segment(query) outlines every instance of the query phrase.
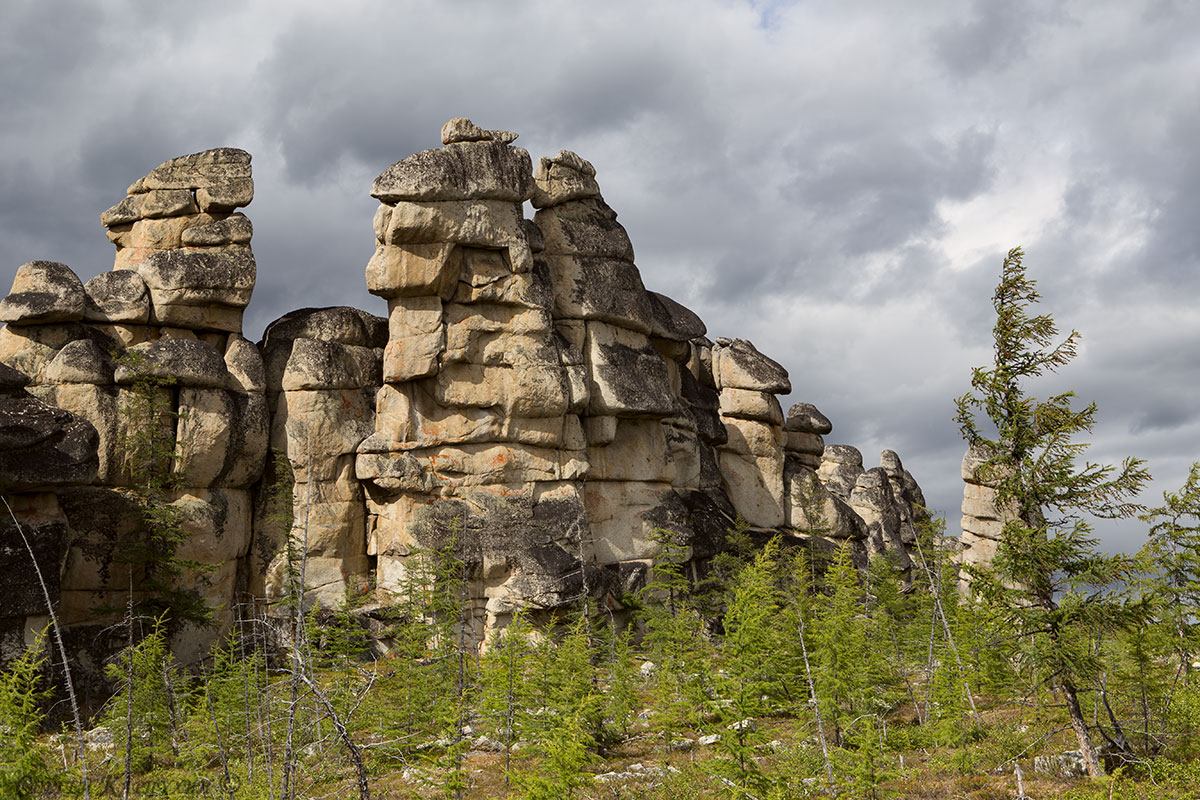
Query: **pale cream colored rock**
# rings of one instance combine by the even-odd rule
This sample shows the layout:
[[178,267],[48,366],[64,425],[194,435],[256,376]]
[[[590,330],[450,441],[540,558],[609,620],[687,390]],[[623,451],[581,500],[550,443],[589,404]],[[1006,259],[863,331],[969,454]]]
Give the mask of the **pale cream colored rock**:
[[349,347],[338,342],[330,342],[313,339],[295,339],[280,384],[283,391],[290,391],[361,388],[364,384],[357,361],[351,354]]
[[783,446],[787,452],[814,456],[819,460],[823,454],[825,447],[823,437],[818,434],[787,430],[785,429],[786,440]]
[[660,553],[662,547],[653,534],[655,526],[645,513],[661,506],[663,493],[671,491],[668,483],[600,481],[584,483],[583,490],[595,563],[602,565],[614,564],[635,559],[652,559]]
[[196,213],[200,210],[190,190],[177,188],[152,190],[128,196],[119,203],[101,214],[101,224],[107,228],[121,227],[140,220],[155,218],[176,217]]
[[673,487],[695,489],[700,487],[702,467],[701,443],[695,431],[674,425],[664,424],[662,426],[667,443],[669,460],[674,464]]
[[409,449],[439,444],[493,441],[498,439],[502,414],[499,410],[488,408],[450,409],[439,405],[426,389],[414,383],[408,383],[397,386],[385,384],[376,395],[376,429],[385,437]]
[[582,478],[588,470],[586,454],[578,451],[566,451],[522,445],[504,444],[470,444],[410,452],[418,459],[427,462],[437,485],[441,487],[498,484],[517,484],[538,481],[572,480]]
[[902,517],[899,506],[893,494],[885,470],[876,467],[865,471],[859,476],[848,500],[849,507],[865,522],[867,530],[866,545],[869,554],[885,554],[899,567],[907,567],[910,563],[903,539]]
[[185,246],[218,246],[234,244],[249,244],[253,233],[252,223],[245,215],[238,213],[222,218],[211,218],[211,221],[198,223],[183,230],[180,235],[180,243]]
[[[398,557],[407,556],[418,545],[410,530],[410,522],[416,508],[431,505],[435,498],[425,495],[400,494],[391,497],[384,503],[374,502],[369,495],[366,502],[368,514],[366,551],[368,555],[379,556],[380,572],[378,585],[385,590],[394,591],[400,587],[396,580],[383,577],[387,571],[383,567],[385,556]],[[393,569],[392,576],[398,575]],[[394,567],[401,566],[395,562]]]
[[534,362],[519,362],[516,366],[485,366],[463,363],[447,364],[439,371],[434,383],[434,397],[443,406],[460,408],[475,407],[500,407],[508,414],[523,417],[560,417],[566,414],[569,402],[562,369],[558,366]]
[[[522,217],[520,205],[506,201],[481,200],[477,201],[400,202],[393,208],[384,242],[389,245],[429,244],[450,242],[481,247],[504,249],[508,255],[510,271],[517,273],[528,272],[532,267],[532,254],[521,225]],[[426,294],[430,292],[423,290],[416,294]]]
[[[328,479],[343,467],[334,457],[355,453],[359,443],[375,430],[375,418],[368,393],[356,389],[279,392],[271,422],[270,447],[287,453],[299,482],[307,481],[310,463],[314,481]],[[348,468],[353,469],[353,459],[351,454]]]
[[662,424],[655,420],[618,419],[614,438],[610,444],[588,447],[589,473],[590,480],[634,481],[669,483],[675,478],[675,465],[671,458]]
[[113,271],[132,270],[137,271],[141,263],[149,256],[156,251],[150,248],[145,248],[123,247],[118,244],[114,259]]
[[728,340],[722,338],[712,352],[714,377],[717,387],[723,390],[727,388],[741,388],[780,394],[791,393],[791,384],[786,371],[781,365],[761,353],[748,341],[740,339]]
[[844,499],[848,499],[859,477],[864,472],[861,452],[849,445],[826,445],[822,455],[822,462],[817,472],[821,482],[835,494]]
[[451,297],[457,285],[461,271],[462,259],[458,247],[452,243],[434,242],[435,243],[380,244],[366,267],[367,290],[373,294],[387,298],[435,295],[447,300]]
[[787,524],[787,504],[784,480],[784,458],[781,450],[776,449],[773,454],[759,456],[737,452],[731,449],[719,448],[718,459],[727,494],[737,513],[753,527],[762,528],[773,528]]
[[127,194],[140,194],[157,189],[195,189],[224,183],[238,179],[249,178],[251,174],[251,155],[245,151],[236,148],[222,147],[168,159],[145,176],[129,186]]
[[391,339],[383,352],[382,377],[383,383],[400,383],[437,374],[441,354],[444,350],[444,334],[440,329],[437,333],[400,336]]
[[66,343],[57,353],[46,369],[44,379],[46,383],[53,384],[83,383],[102,386],[113,384],[113,368],[110,357],[94,340],[80,339]]
[[407,452],[363,452],[360,444],[360,450],[355,459],[355,475],[358,480],[368,483],[371,488],[387,493],[401,492],[428,493],[433,492],[438,481],[435,477],[428,459],[419,458]]
[[448,142],[445,147],[426,150],[413,154],[392,165],[375,179],[370,194],[385,203],[408,201],[496,200],[521,203],[530,198],[534,190],[530,156],[524,149],[510,146],[505,142],[490,140]]
[[175,551],[176,557],[205,564],[220,564],[245,556],[250,545],[252,503],[249,490],[231,489],[209,489],[193,488],[181,490],[171,504],[179,512],[181,526],[187,536]]
[[961,549],[960,562],[965,565],[991,565],[998,551],[1000,542],[998,537],[982,536],[964,526],[960,540]]
[[535,272],[512,274],[504,267],[505,274],[492,276],[485,279],[476,273],[459,281],[451,298],[452,302],[465,304],[482,303],[493,303],[530,308],[549,309],[552,303],[551,292],[546,281]]
[[[200,229],[215,222],[215,218],[207,214],[196,214],[191,216],[178,216],[162,219],[143,219],[135,222],[120,231],[110,230],[110,239],[121,248],[160,250],[178,249],[191,243],[184,241],[184,234],[191,229]],[[113,233],[119,233],[114,240]]]
[[540,157],[534,177],[536,188],[531,199],[533,207],[538,209],[573,200],[600,197],[600,191],[595,178],[595,169],[592,164],[570,150],[561,150],[554,157]]
[[867,533],[865,524],[844,500],[833,494],[822,484],[813,470],[802,468],[791,472],[788,478],[788,524],[798,531],[811,535],[824,536],[839,539],[863,539]]
[[445,327],[442,320],[442,300],[435,296],[397,297],[389,300],[389,342],[384,354],[383,373],[383,382],[400,382],[435,374],[442,354],[445,348]]
[[183,304],[176,304],[173,299],[184,293],[169,291],[151,290],[152,307],[151,312],[151,321],[160,325],[171,325],[201,330],[214,330],[241,333],[244,308],[219,305],[197,305],[191,300]]
[[179,304],[215,304],[243,308],[248,304],[256,278],[255,260],[249,246],[231,245],[224,247],[189,248],[152,251],[136,265],[137,271],[150,290],[156,306],[161,302]]
[[785,435],[780,427],[757,421],[729,417],[722,420],[728,437],[726,444],[722,445],[721,449],[734,453],[782,459],[782,445]]
[[265,396],[258,394],[245,394],[217,389],[198,389],[186,387],[179,390],[179,420],[173,470],[187,486],[222,486],[245,487],[256,481],[261,475],[266,456],[270,423],[267,412]]
[[629,262],[635,261],[633,247],[625,230],[617,220],[617,214],[599,197],[570,202],[541,209],[534,215],[534,221],[542,232],[545,244],[545,253],[613,258]]
[[[37,387],[30,387],[30,392],[46,403],[70,412],[90,422],[99,434],[97,451],[99,462],[96,484],[120,484],[120,453],[118,448],[121,426],[129,426],[129,420],[123,418],[122,406],[118,400],[119,393],[115,386],[99,386],[89,383],[70,383],[58,385]],[[172,431],[164,430],[164,436],[172,436]],[[160,399],[169,398],[169,394],[163,394]]]
[[409,296],[390,298],[388,302],[388,310],[389,340],[405,336],[434,333],[443,329],[443,301],[438,296],[428,295],[426,296]]
[[964,484],[964,495],[961,508],[963,514],[982,519],[995,520],[1003,519],[1003,515],[996,506],[996,490],[985,486],[970,484]]
[[1002,537],[1004,522],[994,519],[984,519],[964,514],[961,521],[962,531],[970,533],[980,538],[985,538],[999,541]]
[[573,347],[581,352],[585,352],[587,341],[587,326],[585,321],[553,318],[554,329]]
[[386,236],[386,232],[390,225],[390,219],[393,207],[386,203],[383,203],[377,208],[372,221],[372,226],[376,236],[377,243],[382,244]]
[[456,117],[448,121],[443,127],[441,133],[441,141],[447,145],[460,142],[496,141],[502,143],[508,143],[513,141],[518,137],[515,132],[500,130],[483,130],[469,119],[464,117]]
[[182,339],[197,340],[198,338],[195,332],[185,328],[161,327],[159,331],[159,339]]
[[72,322],[83,319],[87,303],[87,299],[82,282],[69,267],[62,263],[38,260],[26,263],[17,269],[9,295],[0,301],[0,321],[11,325],[23,325]]
[[158,328],[153,326],[145,325],[136,325],[91,323],[90,327],[108,337],[114,342],[126,348],[149,341],[157,338]]
[[88,321],[122,323],[145,323],[149,317],[149,296],[144,282],[135,271],[124,270],[102,273],[85,283],[87,302],[83,318]]
[[54,335],[47,336],[40,326],[6,326],[0,327],[0,362],[27,375],[35,384],[44,382],[46,370],[65,341]]
[[585,433],[589,446],[602,447],[612,442],[616,436],[618,418],[610,415],[603,416],[589,416],[582,419]]
[[385,384],[377,394],[377,429],[380,435],[392,441],[393,448],[407,450],[442,444],[459,444],[485,442],[510,442],[581,451],[586,445],[578,416],[530,418],[506,415],[502,410],[494,408],[447,408],[436,401],[421,381],[398,385]]
[[771,393],[745,389],[731,388],[723,388],[720,393],[720,412],[722,416],[761,421],[773,425],[782,426],[784,420],[781,406],[776,397]]
[[557,352],[550,341],[551,321],[546,310],[485,303],[467,305],[452,303],[444,307],[444,319],[446,327],[446,362],[465,361],[484,363],[489,359],[484,351],[494,347],[497,353],[503,353],[511,345],[514,350],[512,356],[492,361],[512,365],[520,361],[541,361],[547,363],[558,363]]
[[224,354],[226,367],[232,379],[230,388],[248,392],[264,392],[266,387],[265,369],[260,350],[242,336],[234,334],[229,337]]
[[244,177],[221,182],[215,182],[208,186],[197,188],[195,195],[197,203],[203,212],[212,213],[230,212],[239,207],[247,206],[253,199],[254,191],[253,179],[249,177]]

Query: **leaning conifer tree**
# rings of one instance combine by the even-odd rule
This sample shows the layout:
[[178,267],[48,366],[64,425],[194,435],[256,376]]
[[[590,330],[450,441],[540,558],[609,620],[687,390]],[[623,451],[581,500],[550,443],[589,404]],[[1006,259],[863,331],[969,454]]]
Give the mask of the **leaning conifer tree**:
[[998,601],[1013,628],[1030,643],[1030,666],[1062,695],[1089,774],[1095,778],[1103,771],[1080,706],[1079,693],[1087,688],[1098,666],[1087,643],[1091,634],[1120,625],[1125,615],[1113,594],[1105,590],[1126,575],[1131,565],[1126,557],[1099,553],[1086,516],[1122,519],[1143,510],[1132,499],[1150,478],[1143,461],[1127,457],[1120,467],[1080,461],[1088,444],[1075,441],[1075,436],[1092,430],[1097,409],[1094,403],[1077,410],[1071,407],[1075,394],[1069,391],[1040,400],[1025,394],[1025,381],[1066,365],[1076,356],[1079,334],[1073,330],[1055,345],[1059,330],[1050,314],[1030,315],[1029,308],[1040,300],[1035,281],[1027,278],[1020,247],[1008,252],[995,293],[994,364],[973,370],[972,391],[956,400],[956,420],[967,443],[988,454],[981,476],[997,485],[997,504],[1007,517],[991,575],[972,589]]

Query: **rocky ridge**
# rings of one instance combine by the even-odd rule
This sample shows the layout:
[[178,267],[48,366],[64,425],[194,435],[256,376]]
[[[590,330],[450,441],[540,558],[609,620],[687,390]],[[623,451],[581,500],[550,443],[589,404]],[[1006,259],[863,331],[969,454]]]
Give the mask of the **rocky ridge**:
[[[443,127],[443,146],[408,156],[385,170],[373,183],[375,252],[366,267],[367,291],[387,301],[387,318],[345,307],[298,310],[270,323],[257,345],[240,336],[256,273],[250,220],[238,210],[254,197],[249,154],[229,147],[171,159],[137,181],[101,219],[117,249],[113,270],[83,284],[66,265],[35,261],[20,268],[0,318],[0,486],[52,580],[61,619],[83,641],[107,624],[90,611],[124,595],[131,577],[113,562],[114,532],[131,523],[122,446],[131,419],[122,413],[139,371],[173,380],[158,390],[179,419],[163,436],[173,443],[178,505],[188,522],[182,556],[208,566],[203,576],[184,576],[218,612],[218,627],[177,638],[176,651],[186,658],[202,653],[248,597],[271,604],[286,592],[288,537],[306,559],[307,597],[329,607],[373,585],[378,600],[403,589],[415,557],[452,543],[470,570],[474,630],[481,640],[520,607],[547,612],[590,592],[614,612],[643,582],[667,539],[681,547],[697,577],[740,519],[754,532],[829,550],[847,541],[861,562],[871,553],[887,554],[902,571],[924,507],[919,487],[891,450],[871,469],[850,445],[824,445],[833,425],[815,406],[800,402],[784,413],[777,396],[793,391],[787,371],[744,339],[708,338],[704,323],[686,307],[644,287],[630,239],[601,194],[593,165],[569,150],[533,163],[512,132],[483,130],[461,117]],[[0,615],[0,657],[15,650],[44,619],[44,601],[30,595]],[[29,575],[29,557],[8,521],[0,524],[0,562],[11,575]],[[291,486],[292,524],[270,506],[278,479]]]

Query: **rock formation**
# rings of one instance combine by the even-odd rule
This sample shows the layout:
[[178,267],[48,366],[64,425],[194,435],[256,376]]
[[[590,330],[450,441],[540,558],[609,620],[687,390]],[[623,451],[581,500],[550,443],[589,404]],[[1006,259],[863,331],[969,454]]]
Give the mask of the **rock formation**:
[[[127,592],[130,575],[112,566],[113,533],[130,525],[124,443],[135,421],[125,412],[139,375],[169,380],[154,390],[179,420],[165,431],[189,536],[179,555],[210,566],[205,577],[186,577],[217,612],[218,627],[175,642],[177,653],[194,656],[230,622],[236,603],[251,596],[273,604],[288,590],[288,551],[305,554],[307,599],[331,607],[373,586],[378,601],[404,589],[416,557],[452,545],[471,574],[474,630],[481,638],[520,608],[550,611],[591,592],[612,609],[641,584],[668,539],[680,547],[698,575],[735,523],[828,550],[846,541],[862,563],[869,554],[886,554],[903,571],[924,508],[920,489],[894,453],[884,451],[881,466],[865,470],[857,449],[823,442],[833,425],[815,406],[798,402],[784,415],[778,396],[793,390],[785,369],[743,339],[707,339],[705,324],[683,305],[644,287],[628,235],[602,197],[593,165],[569,150],[533,163],[512,132],[483,130],[461,117],[444,126],[441,147],[403,158],[373,183],[375,252],[366,267],[367,290],[387,301],[387,319],[348,307],[299,310],[272,322],[256,346],[241,336],[241,319],[256,280],[250,220],[236,211],[254,196],[249,154],[228,147],[169,160],[130,186],[126,198],[101,216],[117,251],[114,270],[82,284],[66,265],[35,261],[20,268],[9,297],[0,302],[0,400],[0,484],[35,532],[66,624],[81,629],[102,624],[89,611]],[[14,637],[45,609],[32,595],[0,623],[0,636]],[[21,556],[5,528],[0,556],[18,572]],[[21,432],[29,414],[40,433]]]
[[[983,475],[981,469],[988,459],[988,452],[978,447],[970,447],[965,454],[962,463],[961,473],[964,484],[961,525],[959,561],[961,567],[968,568],[973,566],[986,567],[991,565],[997,552],[1005,522],[1011,518],[997,503],[996,479]],[[960,584],[964,591],[968,588],[971,580],[969,569],[962,569],[960,573]]]

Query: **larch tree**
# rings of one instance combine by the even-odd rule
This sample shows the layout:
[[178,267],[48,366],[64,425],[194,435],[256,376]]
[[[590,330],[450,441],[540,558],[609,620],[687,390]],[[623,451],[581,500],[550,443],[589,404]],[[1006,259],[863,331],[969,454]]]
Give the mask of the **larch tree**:
[[1076,441],[1078,435],[1092,431],[1096,413],[1095,403],[1073,409],[1074,392],[1065,392],[1040,400],[1026,394],[1026,382],[1068,364],[1078,353],[1079,334],[1073,330],[1061,340],[1051,314],[1032,315],[1030,310],[1040,299],[1035,282],[1027,277],[1020,247],[1008,252],[995,293],[994,364],[973,370],[970,392],[956,400],[956,420],[967,443],[989,454],[981,475],[997,485],[997,504],[1006,518],[989,580],[972,589],[997,601],[1014,629],[1028,643],[1031,666],[1062,696],[1089,775],[1095,777],[1104,772],[1079,703],[1079,694],[1089,686],[1098,666],[1088,644],[1092,635],[1122,625],[1123,609],[1108,588],[1128,574],[1130,563],[1126,557],[1099,553],[1088,518],[1124,518],[1143,510],[1133,499],[1150,478],[1143,461],[1128,457],[1119,467],[1083,460],[1088,444]]

